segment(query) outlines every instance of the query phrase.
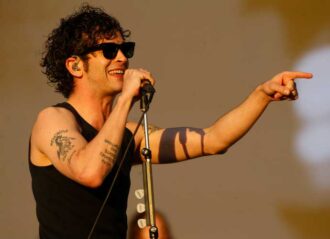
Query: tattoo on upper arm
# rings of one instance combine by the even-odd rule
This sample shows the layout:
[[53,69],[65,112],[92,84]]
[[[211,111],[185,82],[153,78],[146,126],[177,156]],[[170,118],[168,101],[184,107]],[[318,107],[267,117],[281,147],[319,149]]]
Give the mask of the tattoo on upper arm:
[[104,164],[106,164],[111,167],[113,166],[115,160],[116,160],[119,150],[119,146],[106,139],[104,141],[107,145],[107,146],[104,151],[100,152],[101,160]]
[[72,141],[76,139],[75,138],[64,135],[69,131],[67,130],[60,130],[55,134],[51,140],[50,146],[55,146],[57,149],[57,155],[59,160],[63,161],[63,162],[67,160],[70,163],[71,158],[75,151],[73,152],[69,155],[69,153],[74,147],[74,145]]
[[[161,129],[161,128],[158,127],[150,124],[148,126],[148,133],[149,135],[154,132]],[[142,122],[142,127],[144,127],[144,122]]]
[[160,129],[159,127],[152,125],[148,125],[148,133],[149,135],[154,132]]

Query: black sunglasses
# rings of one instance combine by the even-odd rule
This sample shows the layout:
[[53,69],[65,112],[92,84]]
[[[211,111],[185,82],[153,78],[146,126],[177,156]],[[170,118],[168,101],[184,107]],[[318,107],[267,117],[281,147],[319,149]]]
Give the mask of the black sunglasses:
[[125,42],[121,44],[111,43],[101,43],[88,48],[84,51],[83,52],[81,55],[84,55],[98,50],[102,50],[103,52],[104,57],[108,59],[114,59],[117,55],[119,48],[126,58],[130,58],[133,57],[134,54],[135,42]]

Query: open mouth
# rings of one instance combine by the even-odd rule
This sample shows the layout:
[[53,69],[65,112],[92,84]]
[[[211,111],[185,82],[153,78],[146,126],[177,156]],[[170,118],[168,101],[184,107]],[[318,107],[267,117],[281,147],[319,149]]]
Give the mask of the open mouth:
[[114,70],[110,70],[108,73],[111,75],[123,75],[125,71],[126,70],[116,69]]

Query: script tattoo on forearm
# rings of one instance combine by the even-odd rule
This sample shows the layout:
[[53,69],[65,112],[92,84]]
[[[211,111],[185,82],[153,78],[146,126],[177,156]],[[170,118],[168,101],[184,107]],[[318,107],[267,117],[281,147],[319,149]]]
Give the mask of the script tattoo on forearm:
[[75,138],[64,135],[69,132],[67,131],[69,130],[60,130],[55,134],[51,140],[50,146],[55,146],[57,149],[57,153],[58,159],[64,162],[64,161],[68,161],[70,163],[71,158],[75,151],[73,152],[69,155],[70,151],[74,148],[72,141],[76,139]]
[[106,139],[104,141],[107,146],[104,151],[100,152],[101,160],[104,164],[106,164],[111,167],[113,166],[115,160],[116,160],[119,150],[119,146]]

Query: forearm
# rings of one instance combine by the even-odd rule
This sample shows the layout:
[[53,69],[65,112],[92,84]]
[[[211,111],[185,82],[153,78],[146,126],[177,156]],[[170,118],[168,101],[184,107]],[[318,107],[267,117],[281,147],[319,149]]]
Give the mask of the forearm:
[[117,103],[114,107],[109,117],[102,128],[94,139],[83,147],[76,155],[75,162],[77,164],[72,166],[77,169],[77,174],[80,181],[86,181],[92,185],[99,185],[112,168],[117,158],[123,137],[128,115],[132,101],[132,99],[124,96],[119,96]]
[[205,150],[206,154],[213,154],[220,153],[227,150],[227,149],[241,138],[248,132],[258,119],[264,111],[269,103],[271,102],[271,98],[262,91],[261,91],[259,85],[248,97],[244,102],[234,109],[220,118],[210,127],[205,130]]

